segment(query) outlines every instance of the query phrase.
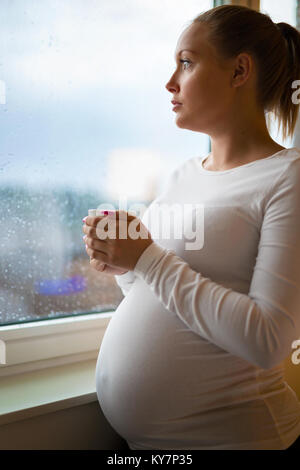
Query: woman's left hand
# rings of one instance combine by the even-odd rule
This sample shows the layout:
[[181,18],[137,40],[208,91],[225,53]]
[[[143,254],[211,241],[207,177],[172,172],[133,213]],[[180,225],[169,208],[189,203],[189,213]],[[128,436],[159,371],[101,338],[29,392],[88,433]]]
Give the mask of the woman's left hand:
[[[128,270],[134,270],[137,262],[143,252],[153,241],[150,233],[140,219],[132,215],[125,211],[115,211],[110,215],[96,216],[98,217],[86,216],[83,227],[83,231],[86,235],[84,242],[87,246],[87,254],[92,258],[103,262],[111,266],[114,266]],[[108,226],[107,232],[103,229]]]

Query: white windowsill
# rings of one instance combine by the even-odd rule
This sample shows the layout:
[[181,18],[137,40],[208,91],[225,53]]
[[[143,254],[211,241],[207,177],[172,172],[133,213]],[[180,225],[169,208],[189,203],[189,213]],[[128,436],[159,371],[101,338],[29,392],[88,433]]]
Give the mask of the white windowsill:
[[100,347],[103,336],[113,314],[112,310],[111,312],[105,312],[67,317],[0,327],[0,385],[3,377],[55,366],[60,366],[66,363],[77,362],[96,358]]
[[43,414],[97,401],[95,378],[96,363],[103,336],[114,312],[103,312],[94,314],[83,315],[8,326],[0,328],[0,338],[2,345],[2,359],[6,359],[0,364],[0,425],[6,424],[26,419]]
[[31,371],[26,373],[2,377],[0,384],[0,425],[2,425],[47,413],[64,409],[96,401],[97,399],[95,384],[95,378],[96,358],[91,360],[68,364],[63,365],[40,370]]

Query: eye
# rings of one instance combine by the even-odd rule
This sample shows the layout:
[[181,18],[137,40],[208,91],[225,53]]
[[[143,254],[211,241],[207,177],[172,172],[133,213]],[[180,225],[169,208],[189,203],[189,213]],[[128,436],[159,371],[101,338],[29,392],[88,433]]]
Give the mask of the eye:
[[[191,62],[190,61],[185,59],[182,59],[181,58],[180,63],[184,63],[183,64],[185,63],[190,64]],[[186,69],[186,67],[183,68]]]

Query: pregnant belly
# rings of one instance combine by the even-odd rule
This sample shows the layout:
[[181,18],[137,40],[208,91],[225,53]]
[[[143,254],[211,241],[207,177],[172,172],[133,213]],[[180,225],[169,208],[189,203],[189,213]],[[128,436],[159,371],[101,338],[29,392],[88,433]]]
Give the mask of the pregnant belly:
[[176,329],[174,329],[174,322],[178,326],[178,321],[173,314],[164,309],[158,301],[151,294],[147,296],[141,286],[135,284],[114,313],[104,336],[99,353],[96,370],[96,386],[98,398],[103,412],[110,423],[118,433],[126,438],[134,436],[147,426],[151,426],[158,416],[163,417],[165,402],[165,398],[169,393],[169,386],[176,381],[176,372],[177,362],[173,354],[173,344],[176,339]]
[[[157,434],[165,427],[178,420],[181,427],[184,417],[207,411],[212,406],[218,406],[218,401],[223,404],[226,393],[224,386],[224,378],[228,372],[223,362],[228,357],[228,353],[218,348],[190,330],[175,314],[165,309],[150,290],[140,280],[136,280],[130,291],[117,308],[106,330],[99,353],[96,369],[96,389],[99,402],[103,412],[113,428],[127,440],[135,440],[137,436]],[[231,360],[230,366],[231,374],[235,366]]]

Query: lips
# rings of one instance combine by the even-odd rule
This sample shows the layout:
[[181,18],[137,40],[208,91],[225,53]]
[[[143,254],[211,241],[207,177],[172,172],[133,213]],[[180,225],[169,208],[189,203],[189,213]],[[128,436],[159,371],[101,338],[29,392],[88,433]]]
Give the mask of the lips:
[[183,104],[174,100],[171,101],[171,102],[174,106],[176,105],[180,105]]

